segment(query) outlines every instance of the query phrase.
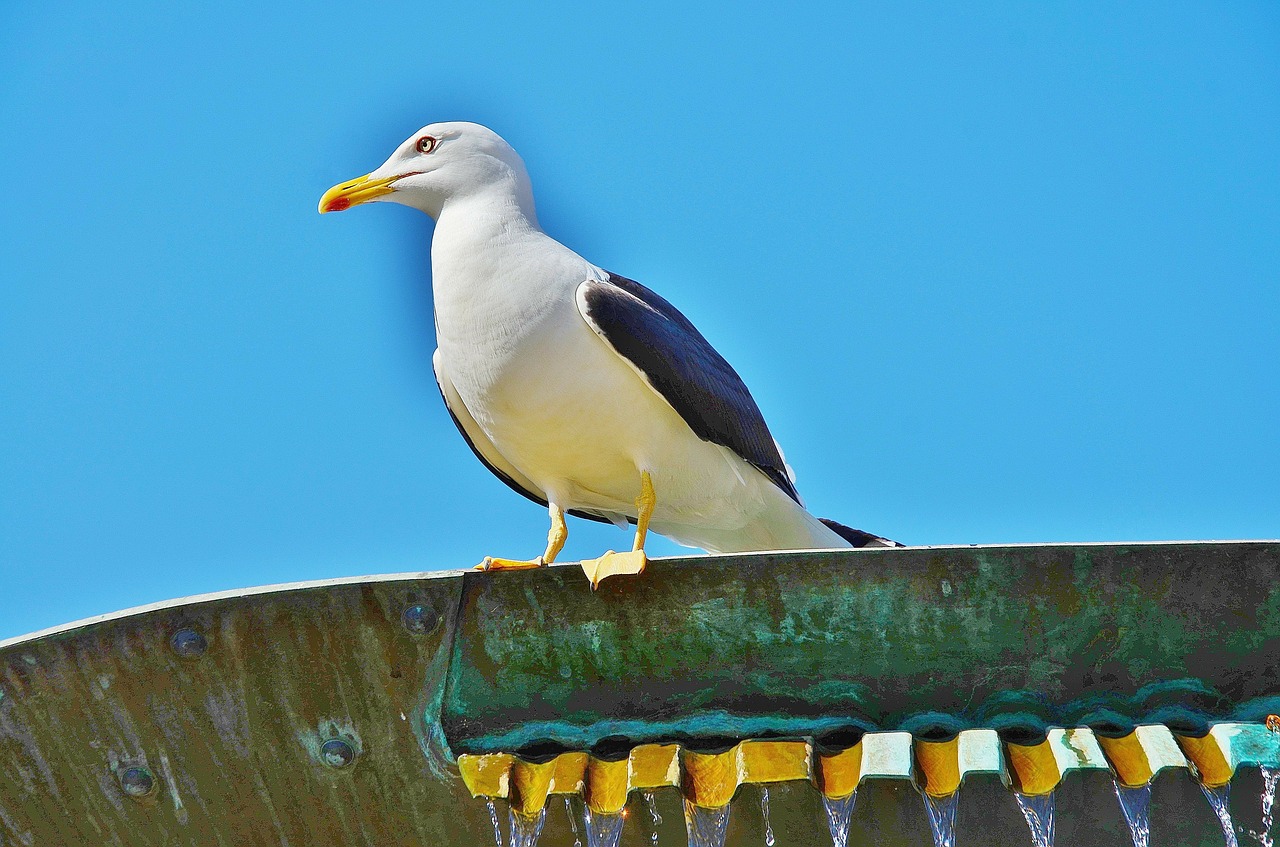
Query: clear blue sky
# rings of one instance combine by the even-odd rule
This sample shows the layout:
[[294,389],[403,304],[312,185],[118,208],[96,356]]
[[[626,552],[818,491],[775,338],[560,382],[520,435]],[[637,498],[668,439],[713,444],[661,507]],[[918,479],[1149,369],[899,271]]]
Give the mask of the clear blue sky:
[[[545,228],[596,263],[649,284],[682,308],[747,379],[815,512],[914,544],[1276,537],[1280,527],[1280,7],[1271,3],[831,3],[798,11],[648,2],[627,13],[543,3],[262,4],[6,3],[0,17],[3,299],[0,321],[0,637],[149,601],[266,582],[469,566],[485,554],[532,556],[542,548],[546,515],[487,474],[456,434],[433,385],[427,217],[389,204],[318,217],[316,200],[331,184],[369,171],[418,126],[439,119],[479,120],[502,133],[527,159]],[[573,522],[567,559],[628,543],[620,530]]]

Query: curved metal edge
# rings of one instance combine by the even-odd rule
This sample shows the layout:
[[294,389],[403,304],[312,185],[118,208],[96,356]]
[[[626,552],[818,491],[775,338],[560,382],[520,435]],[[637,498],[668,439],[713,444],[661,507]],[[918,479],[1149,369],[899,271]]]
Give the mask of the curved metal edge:
[[42,639],[66,635],[91,626],[124,620],[135,617],[218,601],[288,593],[295,591],[408,581],[460,578],[468,571],[462,570],[447,570],[358,576],[276,584],[220,591],[155,602],[89,617],[26,634],[0,640],[0,651]]
[[[223,600],[303,590],[398,581],[454,578],[473,572],[472,568],[367,575],[264,585],[213,592],[160,601],[88,617],[71,622],[0,640],[0,650],[16,646],[43,638],[67,634],[90,626],[159,611]],[[838,549],[843,553],[873,556],[887,552],[907,550],[977,550],[1033,547],[1042,548],[1088,547],[1093,548],[1202,545],[1280,544],[1278,539],[1074,542],[918,545],[895,548],[876,548]],[[746,559],[792,553],[797,554],[830,553],[832,550],[780,550],[733,554],[735,558]],[[653,557],[652,562],[673,562],[706,560],[713,557],[707,554],[689,556]],[[580,566],[577,562],[559,562],[549,568],[571,568]]]

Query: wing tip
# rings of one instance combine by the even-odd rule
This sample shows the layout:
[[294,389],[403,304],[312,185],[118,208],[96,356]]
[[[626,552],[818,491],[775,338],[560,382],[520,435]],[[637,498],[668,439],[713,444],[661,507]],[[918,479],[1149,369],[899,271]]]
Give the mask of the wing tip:
[[861,530],[853,528],[827,518],[819,518],[820,522],[856,548],[869,547],[880,547],[884,548],[905,547],[902,543]]

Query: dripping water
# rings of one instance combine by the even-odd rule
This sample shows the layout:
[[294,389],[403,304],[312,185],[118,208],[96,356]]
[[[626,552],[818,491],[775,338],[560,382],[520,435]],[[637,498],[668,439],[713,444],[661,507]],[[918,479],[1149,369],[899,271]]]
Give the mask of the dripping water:
[[958,791],[944,797],[934,797],[922,792],[927,813],[934,840],[935,847],[955,847],[955,822],[958,805]]
[[1150,833],[1149,823],[1151,790],[1150,784],[1137,788],[1123,787],[1116,781],[1115,791],[1131,833],[1135,847],[1149,847]]
[[857,797],[856,791],[846,797],[834,799],[823,796],[822,799],[833,844],[833,847],[847,847],[851,817]]
[[643,798],[649,813],[652,827],[650,835],[650,842],[653,847],[657,847],[658,843],[658,828],[664,822],[656,806],[656,798],[653,792],[643,792]]
[[775,838],[770,819],[769,804],[769,793],[768,788],[762,786],[761,791],[761,804],[762,816],[765,828],[765,843],[766,847],[775,847]]
[[1015,793],[1015,798],[1031,832],[1033,847],[1052,847],[1054,839],[1055,815],[1055,796],[1052,791],[1046,794],[1037,796]]
[[544,825],[546,817],[546,806],[533,815],[523,814],[512,809],[509,814],[510,830],[510,847],[535,847]]
[[1248,835],[1259,843],[1260,847],[1274,847],[1274,842],[1271,836],[1271,831],[1274,820],[1274,805],[1276,797],[1277,784],[1280,783],[1280,768],[1261,766],[1261,773],[1263,780],[1263,788],[1261,796],[1262,816],[1261,830],[1257,832],[1247,831]]
[[486,800],[486,803],[493,829],[495,845],[495,847],[503,847],[503,842],[500,824],[497,810],[495,802],[491,798]]
[[730,811],[729,805],[712,809],[702,808],[685,799],[684,809],[688,838],[688,847],[724,847]]
[[585,815],[585,827],[588,847],[618,847],[626,817],[625,811],[610,814],[593,812],[589,807]]
[[1229,806],[1230,783],[1212,788],[1202,783],[1199,783],[1201,789],[1212,808],[1222,828],[1226,847],[1238,847],[1234,823],[1232,819]]
[[1264,783],[1262,798],[1263,826],[1263,833],[1266,840],[1266,847],[1272,847],[1271,832],[1273,821],[1273,813],[1277,790],[1277,785],[1280,781],[1280,768],[1270,767],[1263,767],[1262,772]]
[[574,839],[574,847],[582,847],[582,845],[577,817],[572,807],[571,796],[565,795],[564,799],[566,812]]

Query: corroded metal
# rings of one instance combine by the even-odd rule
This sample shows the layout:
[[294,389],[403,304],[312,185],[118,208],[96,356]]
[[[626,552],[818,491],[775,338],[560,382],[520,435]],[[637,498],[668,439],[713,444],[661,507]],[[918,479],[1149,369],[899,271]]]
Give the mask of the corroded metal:
[[[837,798],[860,785],[850,843],[915,844],[929,840],[919,800],[921,745],[959,739],[954,756],[940,756],[939,784],[963,777],[959,830],[977,826],[990,843],[1024,843],[1026,828],[1003,783],[1057,789],[1059,840],[1090,844],[1103,832],[1125,832],[1111,792],[1112,767],[1133,775],[1175,756],[1212,784],[1231,779],[1237,804],[1256,788],[1253,764],[1279,754],[1261,721],[1280,711],[1280,543],[1093,545],[791,553],[654,561],[643,578],[610,580],[593,593],[574,566],[513,573],[447,573],[318,583],[197,598],[89,621],[0,644],[0,845],[281,845],[492,844],[490,813],[458,776],[493,782],[491,795],[538,807],[546,797],[580,796],[601,812],[655,791],[665,844],[684,843],[679,803],[703,763],[727,762],[733,784],[705,784],[707,803],[771,783],[773,827],[782,843],[822,843],[822,792]],[[1168,776],[1155,780],[1156,831],[1189,845],[1221,838],[1193,780]],[[756,843],[764,829],[758,815],[734,809],[728,844]],[[1012,743],[1034,748],[1042,739],[1056,758],[1010,772]],[[573,843],[566,817],[552,814],[541,843]],[[632,813],[623,844],[648,844],[647,814]],[[1096,737],[1125,739],[1137,732],[1140,749],[1106,756]],[[1186,808],[1163,820],[1162,799]],[[1253,728],[1224,741],[1232,721]],[[1258,817],[1239,810],[1239,823],[1256,828]]]
[[466,579],[442,721],[456,752],[485,753],[556,741],[568,749],[588,749],[603,738],[622,736],[636,743],[717,738],[817,736],[850,729],[924,732],[1048,722],[1061,726],[1257,720],[1280,709],[1280,543],[1081,545],[782,553],[658,561],[642,579],[609,581],[593,594],[573,570],[556,568]]

